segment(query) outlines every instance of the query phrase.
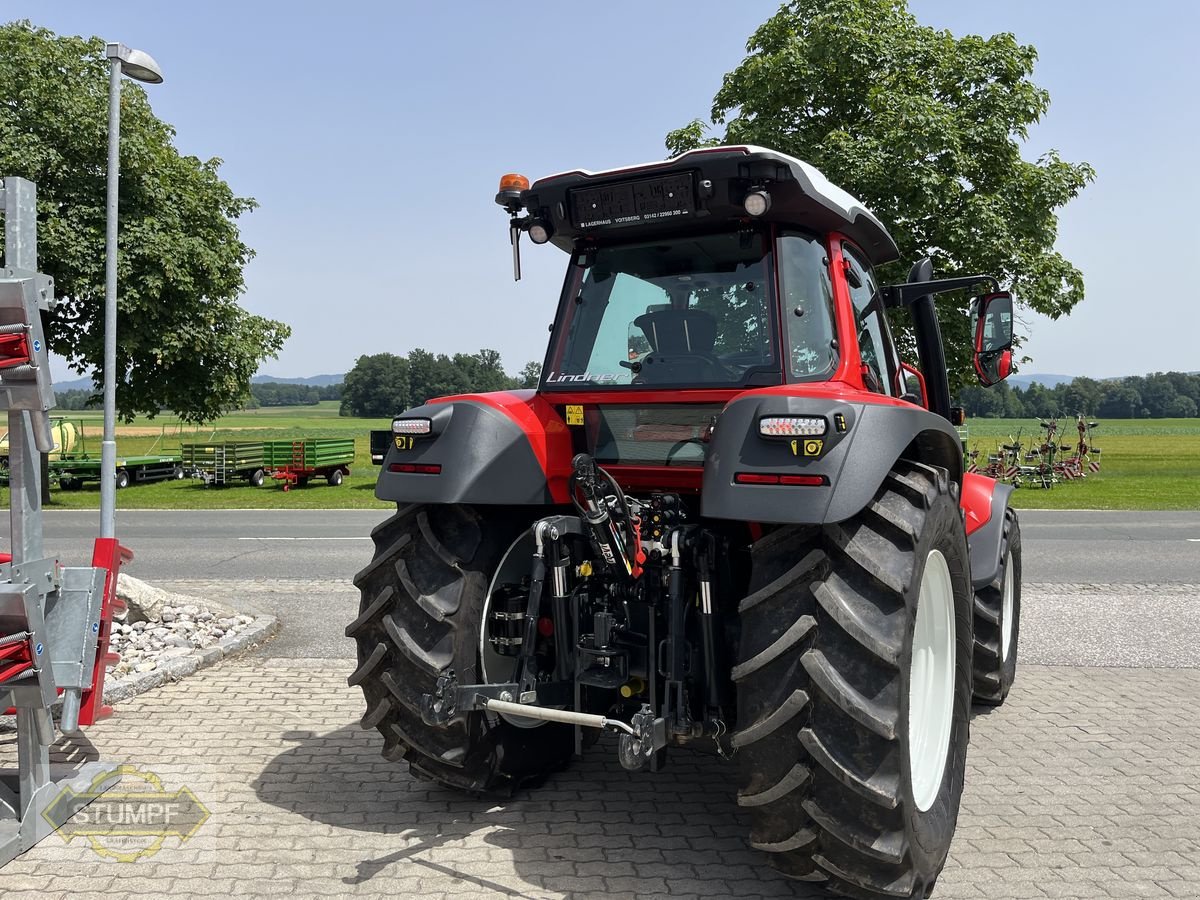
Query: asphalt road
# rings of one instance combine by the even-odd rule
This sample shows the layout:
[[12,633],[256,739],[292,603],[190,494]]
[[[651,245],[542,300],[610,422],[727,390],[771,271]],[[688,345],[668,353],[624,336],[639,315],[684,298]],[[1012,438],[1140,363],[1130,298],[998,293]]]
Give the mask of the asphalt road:
[[[1155,591],[1142,585],[1200,585],[1200,512],[1022,511],[1024,583],[1030,585],[1023,619],[1030,627],[1021,640],[1038,661],[1055,664],[1126,665],[1159,658],[1160,664],[1195,665],[1200,641],[1195,613],[1200,611],[1200,591],[1176,588]],[[273,657],[345,659],[353,650],[341,630],[356,614],[359,596],[349,579],[371,559],[370,530],[387,515],[382,511],[118,511],[117,534],[136,554],[128,574],[171,590],[271,612],[283,621],[281,633],[259,653]],[[52,511],[45,514],[45,549],[66,564],[87,564],[98,521],[96,512]],[[7,543],[8,519],[1,516],[0,541]],[[1099,591],[1080,585],[1105,585]]]
[[[369,510],[169,511],[118,510],[117,533],[137,556],[128,573],[147,581],[283,579],[288,580],[348,579],[371,558],[370,530],[386,517],[386,512]],[[1024,548],[1024,581],[1040,583],[1200,583],[1200,512],[1166,512],[1050,511],[1028,510],[1020,513]],[[45,514],[46,549],[64,562],[87,559],[98,525],[98,513],[87,511],[50,511]],[[0,541],[7,543],[8,521],[0,518]]]

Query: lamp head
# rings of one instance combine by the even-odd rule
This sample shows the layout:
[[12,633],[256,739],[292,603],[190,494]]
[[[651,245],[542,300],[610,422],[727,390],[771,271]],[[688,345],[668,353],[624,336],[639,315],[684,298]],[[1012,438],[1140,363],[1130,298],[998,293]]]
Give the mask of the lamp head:
[[163,77],[159,66],[152,56],[143,51],[129,48],[119,43],[108,43],[106,47],[106,59],[119,59],[122,73],[131,78],[146,83],[157,84],[163,82]]

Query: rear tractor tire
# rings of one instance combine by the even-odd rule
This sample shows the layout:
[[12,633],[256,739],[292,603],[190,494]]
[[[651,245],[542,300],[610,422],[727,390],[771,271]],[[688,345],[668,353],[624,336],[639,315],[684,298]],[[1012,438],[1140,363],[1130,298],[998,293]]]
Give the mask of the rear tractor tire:
[[383,738],[383,756],[392,761],[406,760],[414,775],[455,789],[477,793],[509,793],[525,781],[536,781],[566,764],[573,750],[573,730],[568,726],[519,727],[499,718],[481,714],[461,715],[443,726],[426,725],[421,716],[421,695],[434,692],[438,677],[452,669],[460,685],[484,682],[479,657],[486,593],[506,550],[533,523],[529,516],[498,508],[451,505],[413,505],[404,507],[372,532],[376,549],[373,561],[354,578],[362,594],[360,614],[345,630],[357,643],[359,665],[347,681],[361,686],[368,706],[361,727],[378,729]]
[[740,752],[743,779],[737,802],[751,812],[752,845],[767,852],[784,873],[854,897],[926,898],[944,865],[957,821],[964,778],[972,684],[972,603],[967,545],[954,489],[944,470],[900,460],[865,510],[845,522],[827,526],[782,526],[753,544],[750,591],[741,603],[740,662],[731,673],[738,689],[739,727],[732,740]]
[[1020,527],[1015,511],[1007,509],[1005,515],[1001,544],[999,575],[992,583],[976,592],[974,600],[974,699],[978,704],[996,706],[1003,704],[1015,679],[1019,636],[1022,568]]

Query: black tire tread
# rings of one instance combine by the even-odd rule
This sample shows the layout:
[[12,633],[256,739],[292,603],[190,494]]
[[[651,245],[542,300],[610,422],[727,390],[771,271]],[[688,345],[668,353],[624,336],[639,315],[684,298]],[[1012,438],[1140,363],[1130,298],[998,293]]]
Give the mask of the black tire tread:
[[[792,877],[827,881],[831,890],[858,896],[922,897],[936,875],[919,868],[907,834],[900,765],[900,669],[910,617],[905,598],[914,585],[916,552],[928,515],[942,496],[938,522],[948,522],[947,506],[954,492],[945,470],[901,460],[885,478],[872,503],[855,518],[819,529],[781,526],[752,546],[752,580],[742,604],[739,661],[730,674],[738,689],[739,723],[732,740],[743,761],[743,783],[737,800],[752,816],[751,844],[771,854],[776,866]],[[965,537],[959,550],[965,562]]]
[[776,709],[770,712],[764,717],[737,732],[732,738],[732,747],[739,748],[754,743],[767,737],[777,729],[793,719],[809,703],[809,696],[802,690],[797,689]]
[[462,684],[478,682],[478,637],[488,580],[509,542],[531,522],[501,507],[483,511],[454,505],[408,505],[371,531],[376,556],[353,578],[362,595],[359,614],[345,629],[358,645],[358,665],[348,680],[363,689],[367,707],[360,724],[366,729],[378,729],[383,739],[383,758],[393,762],[406,761],[413,774],[468,793],[509,793],[524,781],[543,777],[566,763],[571,749],[562,732],[530,735],[496,718],[482,715],[459,716],[443,726],[428,726],[422,719],[422,696],[434,692],[438,677],[452,670]]
[[1005,561],[1010,553],[1014,553],[1014,574],[1017,592],[1014,610],[1017,620],[1014,624],[1014,639],[1009,653],[1015,658],[1018,650],[1020,603],[1020,535],[1015,512],[1008,508],[1001,538],[1000,573],[991,583],[975,592],[973,600],[974,640],[973,657],[973,698],[976,703],[989,706],[999,706],[1004,702],[1011,687],[1016,664],[1006,667],[1001,655],[1001,636],[1003,600],[1003,576],[1005,569]]

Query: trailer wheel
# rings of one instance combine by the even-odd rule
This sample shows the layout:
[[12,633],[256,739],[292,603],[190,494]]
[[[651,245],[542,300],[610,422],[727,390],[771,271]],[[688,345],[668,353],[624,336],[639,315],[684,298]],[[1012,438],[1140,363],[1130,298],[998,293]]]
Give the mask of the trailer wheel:
[[343,473],[339,468],[330,473],[327,477],[328,484],[331,486],[340,486],[343,482]]
[[1015,511],[1008,509],[1005,515],[1001,547],[1001,564],[999,574],[994,582],[976,593],[974,600],[974,698],[976,703],[997,706],[1003,703],[1015,679],[1018,649],[1022,570],[1020,527]]
[[265,474],[264,470],[260,468],[252,472],[248,479],[249,483],[252,487],[261,487],[265,482]]
[[181,466],[176,466],[172,472],[171,478],[174,480],[180,480],[184,479],[185,475],[185,469]]
[[78,491],[82,489],[83,485],[82,481],[72,476],[65,475],[60,478],[60,487],[68,491]]
[[375,559],[353,579],[362,593],[360,616],[346,628],[346,635],[356,639],[358,666],[347,682],[361,686],[367,703],[361,727],[378,729],[383,738],[382,756],[394,762],[407,761],[414,775],[467,792],[510,792],[523,782],[539,779],[566,764],[573,750],[573,728],[553,725],[531,729],[518,727],[498,717],[480,715],[460,716],[443,726],[426,725],[421,716],[421,697],[434,691],[439,676],[453,670],[460,685],[484,681],[479,655],[480,633],[488,585],[505,552],[529,524],[529,514],[497,507],[474,508],[460,505],[410,505],[374,529]]
[[732,740],[742,759],[742,784],[737,801],[751,812],[752,845],[769,853],[775,865],[787,874],[852,896],[926,898],[944,865],[957,820],[964,777],[971,693],[972,607],[967,546],[962,522],[946,471],[899,460],[867,508],[847,522],[818,528],[783,526],[753,544],[750,592],[741,602],[740,663],[731,671],[738,690],[739,729]]
[[123,489],[129,486],[131,479],[128,470],[123,468],[117,470],[115,474],[115,485],[118,490]]
[[309,483],[309,476],[300,476],[296,478],[296,486],[301,487],[307,487]]

